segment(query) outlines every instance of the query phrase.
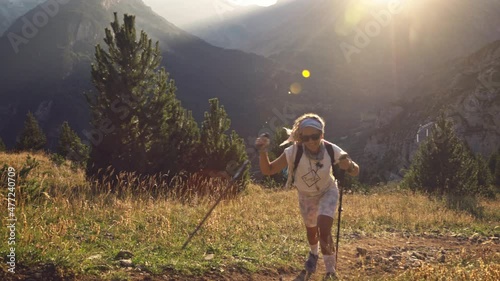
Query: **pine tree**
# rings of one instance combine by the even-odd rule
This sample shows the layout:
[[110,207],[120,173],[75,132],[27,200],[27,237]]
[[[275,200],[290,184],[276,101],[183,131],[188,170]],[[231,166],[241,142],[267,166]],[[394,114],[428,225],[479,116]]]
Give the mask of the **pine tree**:
[[58,154],[65,158],[73,161],[79,166],[85,166],[89,156],[89,148],[85,145],[74,131],[70,128],[69,123],[65,121],[61,126],[57,151]]
[[[208,112],[205,112],[205,116],[201,126],[201,151],[200,155],[203,160],[201,167],[219,170],[226,170],[228,166],[238,166],[244,162],[248,157],[246,153],[246,150],[243,139],[236,134],[233,130],[230,135],[226,134],[230,127],[231,122],[223,106],[220,106],[217,98],[209,99],[210,108]],[[243,175],[244,180],[248,179],[248,168]]]
[[16,150],[30,150],[35,151],[43,149],[47,142],[46,137],[42,130],[39,126],[38,122],[31,112],[28,112],[26,119],[24,123],[24,128],[20,135],[19,139],[16,143]]
[[463,195],[467,194],[472,195],[478,190],[478,169],[476,159],[467,147],[455,134],[453,128],[453,123],[445,118],[444,113],[441,113],[436,122],[431,135],[419,148],[415,155],[410,168],[404,179],[404,185],[416,190],[421,190],[428,193],[440,196],[452,194],[453,195]]
[[490,171],[492,175],[492,182],[495,186],[500,187],[500,147],[498,150],[491,155],[488,162],[488,166]]
[[6,151],[6,146],[2,139],[0,137],[0,152],[2,152]]
[[494,186],[494,174],[492,174],[486,161],[481,155],[477,155],[476,158],[477,162],[478,178],[478,193],[483,196],[490,198],[495,198],[496,196]]
[[289,145],[285,146],[281,146],[279,145],[287,139],[288,139],[288,136],[285,129],[281,128],[274,132],[274,134],[272,138],[269,150],[269,157],[273,159],[277,158],[278,157],[284,152],[285,148],[289,146]]
[[498,151],[496,151],[491,154],[488,161],[488,167],[493,176],[494,175],[495,169],[498,153]]
[[492,174],[489,169],[488,165],[485,160],[481,155],[477,155],[479,156],[476,156],[478,175],[478,185],[481,189],[489,187],[493,182],[493,179]]
[[94,174],[100,169],[110,166],[119,171],[134,171],[144,175],[169,170],[176,172],[182,169],[183,163],[189,161],[190,154],[199,137],[198,127],[191,114],[182,108],[175,96],[175,85],[164,68],[159,69],[161,59],[158,41],[154,47],[144,30],[137,41],[134,16],[124,15],[124,24],[120,25],[115,12],[115,19],[111,24],[112,30],[107,28],[105,42],[108,47],[108,52],[104,51],[100,45],[96,45],[95,62],[92,66],[92,78],[98,94],[87,98],[92,110],[92,123],[96,141],[92,145],[88,174]]
[[115,12],[114,20],[111,24],[112,31],[106,27],[105,32],[106,36],[104,40],[108,47],[107,53],[98,44],[95,49],[95,61],[92,65],[92,80],[98,92],[96,96],[87,96],[92,112],[92,124],[94,128],[100,135],[100,142],[94,143],[91,152],[91,162],[93,170],[110,166],[118,170],[132,170],[131,164],[144,164],[143,156],[136,158],[131,154],[135,150],[145,150],[144,136],[144,125],[140,117],[146,113],[141,111],[147,102],[149,92],[154,84],[147,81],[154,81],[155,74],[154,69],[158,67],[160,58],[158,44],[153,49],[152,42],[143,31],[137,42],[134,16],[124,15],[124,24],[120,25]]
[[[280,144],[288,138],[288,136],[285,129],[281,128],[275,131],[272,137],[271,142],[269,149],[269,155],[270,159],[275,159],[281,155],[284,151],[287,146],[280,146]],[[287,169],[286,169],[280,173],[275,174],[270,176],[265,176],[264,179],[265,181],[269,181],[269,185],[275,186],[279,186],[283,187],[287,180]]]
[[498,155],[496,159],[497,159],[496,162],[494,174],[494,185],[498,187],[500,187],[500,155]]
[[150,128],[158,126],[159,130],[156,133],[159,137],[153,140],[150,152],[154,172],[167,171],[174,173],[185,171],[193,172],[199,170],[199,157],[195,154],[198,150],[200,135],[198,126],[193,117],[191,111],[186,110],[181,107],[180,101],[176,100],[173,91],[162,97],[165,101],[157,103],[159,107],[164,109],[158,109],[158,111],[152,110],[159,113],[157,118],[153,118],[153,120],[158,120],[158,124]]
[[202,166],[209,167],[212,169],[221,170],[225,170],[227,162],[225,161],[229,143],[226,133],[230,126],[230,122],[224,109],[223,106],[219,106],[219,102],[217,98],[209,100],[210,107],[208,112],[205,112],[203,121],[201,127],[201,144],[203,147],[203,161]]

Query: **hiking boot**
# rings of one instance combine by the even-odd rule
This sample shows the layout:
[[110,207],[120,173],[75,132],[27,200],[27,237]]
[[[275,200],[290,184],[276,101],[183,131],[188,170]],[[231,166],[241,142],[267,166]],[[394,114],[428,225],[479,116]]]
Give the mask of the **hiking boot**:
[[312,273],[316,271],[317,263],[319,256],[317,255],[315,255],[310,252],[309,251],[309,255],[307,260],[305,263],[305,270],[310,273]]
[[337,274],[335,273],[337,272],[327,272],[323,280],[326,281],[340,280],[339,279],[339,278]]

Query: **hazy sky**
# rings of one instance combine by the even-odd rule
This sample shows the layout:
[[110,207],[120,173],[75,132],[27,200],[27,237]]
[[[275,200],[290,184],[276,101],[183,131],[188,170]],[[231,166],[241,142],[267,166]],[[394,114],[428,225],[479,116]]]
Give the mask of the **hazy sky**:
[[171,22],[181,27],[185,27],[193,24],[205,22],[210,19],[215,20],[223,20],[227,17],[238,13],[246,9],[245,7],[257,6],[266,7],[276,4],[279,0],[143,0],[147,5],[152,7],[153,10]]

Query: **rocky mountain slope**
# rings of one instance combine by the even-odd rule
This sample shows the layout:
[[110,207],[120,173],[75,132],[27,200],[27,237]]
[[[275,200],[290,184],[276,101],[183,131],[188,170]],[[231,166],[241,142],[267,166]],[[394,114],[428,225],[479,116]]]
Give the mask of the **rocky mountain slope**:
[[[24,15],[28,22],[19,19],[7,30],[11,36],[0,37],[0,83],[2,87],[2,93],[0,97],[0,135],[10,147],[14,144],[16,135],[21,129],[27,110],[33,111],[49,136],[54,147],[58,128],[65,119],[79,133],[88,128],[88,109],[82,93],[94,90],[90,82],[90,64],[93,60],[94,46],[98,43],[103,44],[104,30],[113,19],[113,12],[117,11],[121,20],[123,13],[136,14],[137,29],[146,31],[151,38],[159,41],[163,56],[163,64],[176,82],[178,89],[177,95],[185,107],[192,111],[199,121],[207,107],[209,98],[218,97],[233,121],[232,127],[244,136],[256,134],[263,123],[273,115],[271,111],[264,113],[256,111],[261,104],[272,99],[279,101],[271,106],[281,108],[288,97],[288,89],[294,78],[290,72],[281,68],[269,59],[235,50],[226,50],[210,45],[202,40],[183,31],[155,13],[141,1],[133,0],[90,0],[88,1],[72,1],[54,6],[52,16],[39,6]],[[46,17],[36,16],[45,13]]]
[[[365,11],[366,16],[349,29],[339,28],[339,20],[346,15],[334,11],[348,11],[356,1],[292,1],[270,8],[252,20],[262,25],[261,33],[254,37],[257,47],[266,49],[268,57],[215,47],[177,27],[154,12],[138,0],[104,0],[70,1],[55,0],[51,3],[61,3],[47,12],[39,5],[13,23],[8,30],[13,36],[0,36],[0,137],[12,148],[28,110],[33,111],[49,136],[50,144],[54,148],[60,124],[65,120],[81,135],[88,127],[88,109],[82,93],[94,90],[90,80],[90,69],[95,45],[102,42],[104,30],[112,20],[114,11],[136,15],[138,30],[144,29],[153,40],[158,40],[164,57],[163,64],[177,82],[179,98],[199,121],[207,107],[207,98],[219,97],[232,119],[232,128],[247,139],[247,145],[253,144],[249,138],[264,130],[273,131],[279,128],[281,123],[290,123],[297,115],[312,111],[325,116],[327,123],[326,138],[337,142],[362,164],[363,178],[372,181],[396,179],[401,177],[418,145],[416,141],[417,131],[422,140],[439,110],[445,107],[456,123],[458,134],[468,141],[473,150],[487,156],[499,144],[499,91],[500,85],[499,50],[497,23],[500,2],[491,0],[465,1],[460,5],[452,5],[443,0],[404,1],[413,4],[412,13],[398,12],[391,21],[348,61],[340,48],[341,43],[356,45],[356,30],[374,24],[374,13],[380,16],[385,8]],[[282,17],[276,18],[268,31],[262,27],[273,13],[280,9]],[[300,74],[303,69],[309,69],[312,75],[307,79]],[[430,10],[424,9],[426,3],[434,4]],[[446,12],[447,18],[439,17]]]
[[363,150],[357,151],[360,162],[370,169],[365,170],[364,177],[373,177],[373,181],[382,180],[391,180],[400,178],[403,174],[404,169],[409,167],[411,159],[418,146],[432,130],[434,121],[440,110],[445,110],[448,117],[454,120],[456,133],[466,141],[473,151],[487,157],[493,152],[497,150],[500,144],[500,40],[487,45],[466,58],[455,60],[433,71],[419,77],[407,94],[412,98],[401,99],[379,113],[377,117],[365,122],[364,127],[369,129],[364,130],[362,134],[351,138],[355,141],[356,137],[363,139],[366,143]]
[[46,0],[0,0],[0,37],[14,21],[21,16]]
[[307,68],[326,83],[321,90],[334,89],[353,96],[358,96],[369,103],[381,104],[401,96],[418,76],[450,60],[467,55],[488,43],[500,38],[500,2],[493,0],[465,1],[430,0],[382,1],[352,0],[321,0],[309,1],[295,0],[226,20],[218,25],[201,26],[199,31],[192,30],[197,36],[226,48],[236,48],[270,57],[290,68]]

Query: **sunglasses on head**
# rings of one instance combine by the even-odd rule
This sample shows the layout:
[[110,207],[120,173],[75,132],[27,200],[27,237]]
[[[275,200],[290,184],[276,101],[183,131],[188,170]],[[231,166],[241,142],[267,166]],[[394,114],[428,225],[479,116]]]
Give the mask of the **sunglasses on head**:
[[318,134],[306,135],[301,135],[300,138],[302,142],[308,142],[311,138],[313,141],[317,141],[320,138],[321,134],[322,133],[316,133]]

